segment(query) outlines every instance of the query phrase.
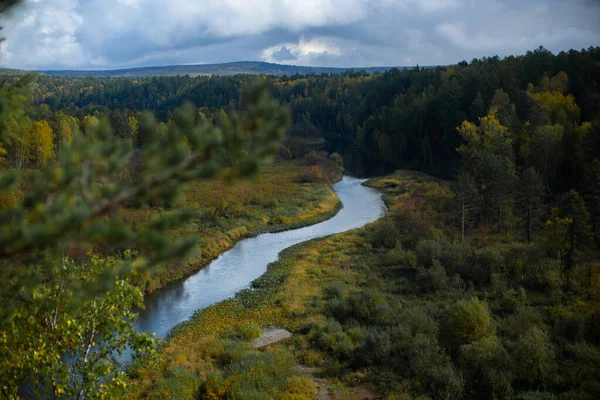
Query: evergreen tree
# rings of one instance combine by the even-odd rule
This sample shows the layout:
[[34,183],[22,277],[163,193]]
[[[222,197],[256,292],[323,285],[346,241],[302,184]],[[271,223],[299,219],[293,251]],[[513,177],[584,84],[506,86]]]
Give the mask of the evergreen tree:
[[540,214],[543,203],[544,189],[543,181],[533,166],[528,169],[521,175],[519,190],[517,194],[517,205],[520,212],[525,221],[527,242],[531,242],[534,232],[536,222]]
[[563,196],[561,211],[563,217],[568,218],[570,222],[566,234],[566,239],[568,246],[565,254],[564,267],[564,271],[566,278],[566,287],[569,288],[570,280],[570,275],[573,269],[580,257],[581,252],[589,243],[591,231],[589,225],[589,213],[583,200],[579,194],[575,191],[571,190]]
[[[211,178],[217,175],[233,178],[254,173],[278,149],[289,115],[268,97],[266,88],[261,86],[246,92],[247,110],[244,115],[231,113],[227,131],[208,124],[188,125],[189,109],[182,109],[177,119],[162,136],[154,135],[157,126],[148,115],[140,129],[149,130],[142,137],[149,138],[141,154],[142,163],[133,180],[122,173],[132,158],[132,142],[115,136],[106,122],[88,126],[85,137],[76,133],[71,144],[65,144],[55,162],[42,145],[38,147],[37,159],[43,168],[41,172],[22,176],[15,170],[0,171],[0,191],[11,191],[23,184],[28,188],[25,198],[0,212],[0,293],[3,306],[0,310],[0,398],[15,398],[20,388],[36,389],[26,396],[82,398],[114,397],[123,386],[125,376],[117,357],[129,347],[138,356],[152,355],[155,346],[149,335],[136,333],[130,322],[136,317],[131,311],[133,306],[141,306],[142,293],[131,284],[131,276],[184,257],[198,244],[195,238],[185,236],[173,241],[166,232],[189,220],[194,215],[191,209],[172,210],[159,216],[134,234],[129,226],[107,217],[115,209],[133,202],[156,201],[169,202],[183,190],[186,182]],[[98,246],[116,253],[120,250],[124,257],[100,258],[93,255]],[[39,139],[51,134],[48,124],[43,121],[33,123]],[[143,257],[122,249],[142,246],[148,250]],[[42,144],[52,146],[50,139]]]
[[476,186],[476,183],[472,176],[466,172],[462,171],[459,174],[455,189],[455,197],[454,199],[458,218],[460,222],[461,232],[461,244],[464,249],[465,228],[473,221],[480,204],[480,196]]
[[584,179],[583,191],[584,195],[590,215],[592,234],[595,242],[598,247],[600,247],[600,159],[595,159],[586,171]]
[[470,120],[473,121],[477,121],[477,119],[485,115],[485,111],[486,109],[484,101],[480,91],[478,89],[476,96],[473,101],[471,105],[470,112]]

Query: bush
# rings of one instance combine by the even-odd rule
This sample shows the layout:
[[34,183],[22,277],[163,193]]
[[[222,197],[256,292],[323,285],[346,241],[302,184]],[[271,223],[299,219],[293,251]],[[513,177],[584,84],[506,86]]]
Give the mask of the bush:
[[503,256],[498,249],[491,247],[486,247],[476,251],[474,256],[472,269],[470,275],[470,279],[474,281],[475,284],[482,285],[487,284],[490,280],[490,278],[493,273],[504,272],[505,268],[505,261]]
[[516,346],[514,358],[516,365],[518,379],[526,382],[529,384],[544,384],[547,377],[555,356],[554,348],[547,334],[537,327],[532,327],[522,336]]
[[349,360],[352,354],[354,347],[352,340],[346,333],[341,325],[336,321],[328,321],[322,328],[312,335],[312,341],[321,349],[327,351],[340,360]]
[[451,364],[443,366],[437,366],[430,370],[428,376],[429,386],[434,398],[437,399],[455,399],[462,398],[465,390],[465,383],[463,378],[455,369]]
[[249,322],[242,325],[238,328],[238,333],[242,339],[248,341],[253,340],[259,338],[262,334],[262,328],[258,324],[253,322]]
[[4,211],[8,209],[17,206],[20,202],[23,197],[23,193],[20,189],[16,189],[11,191],[0,191],[0,211]]
[[304,171],[298,174],[297,182],[302,183],[326,183],[328,180],[320,166],[313,165]]
[[336,282],[331,285],[325,289],[325,294],[328,300],[329,299],[341,299],[345,296],[346,292],[346,285],[342,283],[338,282]]
[[175,367],[168,371],[167,378],[157,381],[153,387],[149,390],[148,397],[153,399],[162,400],[186,400],[195,397],[200,386],[200,377],[193,372],[183,368]]
[[415,249],[415,254],[416,252],[418,262],[420,266],[429,267],[433,265],[434,261],[439,261],[441,257],[443,249],[443,244],[436,240],[425,239],[418,242]]
[[388,365],[393,364],[393,360],[390,359],[390,355],[392,350],[392,342],[389,330],[376,328],[371,328],[366,333],[364,338],[359,347],[354,355],[353,365],[358,368],[376,365],[374,366]]
[[400,233],[393,219],[391,218],[381,218],[375,225],[370,241],[373,246],[377,248],[385,247],[390,249],[395,247],[396,243],[399,239]]
[[503,334],[513,339],[517,339],[525,334],[531,327],[538,327],[545,330],[545,325],[542,317],[534,308],[528,307],[524,307],[516,313],[503,320],[500,327]]
[[344,322],[356,321],[362,324],[384,326],[389,325],[393,325],[397,316],[396,312],[388,302],[382,293],[373,289],[368,289],[350,294],[347,298],[330,301],[327,308],[330,314],[338,320]]
[[446,289],[448,280],[446,275],[446,271],[443,267],[438,260],[434,260],[432,267],[427,269],[425,268],[419,268],[417,274],[417,278],[421,287],[428,291],[438,291]]
[[508,313],[512,313],[520,309],[526,304],[527,298],[525,290],[521,287],[518,291],[512,288],[503,293],[500,302],[500,307],[503,312]]
[[409,250],[403,250],[400,246],[396,245],[396,247],[385,253],[382,257],[382,262],[387,265],[401,266],[406,267],[413,267],[413,268],[417,266],[417,259],[415,253]]
[[513,389],[511,384],[512,378],[510,360],[509,354],[505,349],[500,340],[495,336],[489,336],[475,342],[462,346],[460,350],[460,363],[471,378],[471,382],[479,382],[473,388],[481,397],[490,398],[507,399],[512,398]]
[[[222,373],[215,373],[209,374],[200,391],[200,398],[205,399],[251,400],[274,399],[289,399],[308,400],[315,387],[302,378],[293,378],[295,363],[291,355],[286,352],[268,352],[264,353],[251,350],[247,352],[237,361],[227,365]],[[308,389],[309,393],[299,394],[298,390]]]
[[430,336],[437,336],[438,330],[438,324],[427,311],[426,309],[417,307],[412,307],[400,313],[398,320],[398,325],[402,326],[408,329],[411,335],[422,334]]
[[443,340],[451,351],[456,351],[461,346],[491,335],[494,331],[494,324],[486,304],[480,301],[476,298],[472,298],[468,300],[463,300],[456,303],[449,309],[445,321],[445,334]]

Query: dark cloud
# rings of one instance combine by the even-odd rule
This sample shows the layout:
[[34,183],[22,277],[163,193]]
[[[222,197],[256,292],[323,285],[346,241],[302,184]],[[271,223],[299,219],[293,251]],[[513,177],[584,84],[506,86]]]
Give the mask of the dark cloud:
[[600,2],[591,0],[240,0],[27,0],[25,5],[3,20],[7,42],[3,44],[0,62],[6,66],[21,68],[108,68],[189,63],[209,63],[242,60],[261,60],[301,65],[352,66],[447,64],[482,56],[519,54],[542,45],[554,52],[574,48],[578,49],[600,44]]
[[274,59],[281,62],[283,61],[292,60],[296,59],[296,57],[288,47],[282,47],[281,49],[277,51],[272,54],[273,59]]

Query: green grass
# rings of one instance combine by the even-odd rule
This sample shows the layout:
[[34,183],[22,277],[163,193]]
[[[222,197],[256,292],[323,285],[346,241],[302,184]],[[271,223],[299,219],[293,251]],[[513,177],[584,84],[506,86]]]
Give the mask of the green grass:
[[[451,196],[446,183],[418,173],[400,171],[390,176],[371,180],[367,184],[383,190],[390,206],[390,215],[362,228],[303,243],[282,252],[280,260],[269,265],[266,273],[255,282],[253,290],[243,290],[235,297],[198,312],[191,320],[177,327],[162,350],[163,360],[143,365],[131,381],[130,398],[150,397],[155,386],[173,380],[173,369],[182,368],[197,377],[198,393],[218,393],[212,399],[234,398],[229,382],[250,381],[243,389],[257,398],[295,398],[285,383],[296,377],[312,398],[315,384],[333,393],[334,398],[362,398],[376,394],[386,399],[510,398],[550,398],[558,392],[565,399],[597,398],[600,352],[598,340],[600,307],[600,277],[597,260],[581,264],[571,276],[571,291],[563,291],[564,280],[555,261],[539,251],[540,243],[528,244],[514,240],[471,241],[465,252],[458,242],[458,233],[444,216]],[[264,360],[240,336],[239,327],[284,327],[295,334],[291,339],[267,346]],[[287,367],[284,377],[276,376],[263,366],[256,370],[260,376],[252,376],[252,365],[281,365],[301,365],[303,369]],[[269,387],[278,387],[276,396],[269,392]],[[267,361],[280,356],[282,361]],[[315,371],[307,377],[305,370]]]
[[[155,268],[150,272],[138,278],[138,283],[147,292],[152,292],[176,280],[186,277],[209,263],[240,240],[266,232],[274,232],[301,227],[323,221],[334,215],[339,209],[341,203],[327,182],[311,183],[299,183],[298,177],[304,174],[310,167],[294,161],[289,161],[267,166],[261,174],[253,180],[230,183],[219,180],[193,183],[189,187],[179,205],[193,207],[197,218],[169,234],[174,239],[189,235],[197,236],[202,240],[194,256],[182,262]],[[143,208],[122,208],[112,217],[135,229],[139,229],[160,213],[169,211],[154,207]]]

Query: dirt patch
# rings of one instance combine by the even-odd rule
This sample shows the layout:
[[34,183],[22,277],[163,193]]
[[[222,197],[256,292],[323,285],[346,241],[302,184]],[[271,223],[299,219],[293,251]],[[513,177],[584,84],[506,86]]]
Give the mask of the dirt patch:
[[254,340],[253,345],[254,348],[258,348],[263,347],[270,344],[275,343],[293,336],[292,333],[284,329],[264,329],[262,335],[262,336]]

